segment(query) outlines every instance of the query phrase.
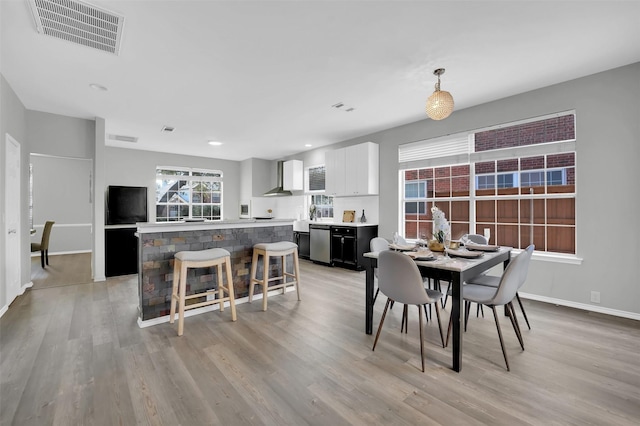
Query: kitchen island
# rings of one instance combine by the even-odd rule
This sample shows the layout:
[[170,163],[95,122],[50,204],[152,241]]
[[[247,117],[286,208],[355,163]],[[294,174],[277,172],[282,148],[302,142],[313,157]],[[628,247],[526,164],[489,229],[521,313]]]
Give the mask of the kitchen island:
[[[137,223],[138,249],[138,283],[139,307],[138,326],[145,326],[168,321],[172,288],[174,254],[181,251],[193,251],[214,248],[223,248],[231,253],[232,272],[236,299],[247,297],[248,293],[252,256],[252,248],[254,244],[282,241],[293,241],[293,219],[277,219],[246,219],[226,221]],[[217,287],[217,279],[215,269],[211,268],[189,270],[186,293],[191,294]],[[269,269],[279,269],[280,265],[277,259],[273,259]],[[217,306],[192,310],[195,313],[205,310],[217,309]],[[262,273],[259,265],[258,277]]]

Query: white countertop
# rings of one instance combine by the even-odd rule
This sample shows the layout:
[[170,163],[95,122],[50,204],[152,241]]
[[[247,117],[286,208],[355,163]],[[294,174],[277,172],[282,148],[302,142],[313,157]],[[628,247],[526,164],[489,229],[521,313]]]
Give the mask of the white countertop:
[[243,219],[218,221],[188,222],[183,221],[177,222],[142,222],[136,224],[138,233],[148,233],[165,232],[221,229],[244,228],[261,227],[280,226],[293,225],[295,219],[277,218],[270,219]]
[[367,222],[363,223],[359,222],[349,222],[327,221],[322,220],[320,221],[298,220],[293,222],[294,231],[299,232],[309,232],[309,225],[335,226],[357,227],[378,226],[378,224],[376,223]]
[[375,226],[379,225],[376,223],[364,222],[366,223],[356,222],[339,222],[335,221],[335,222],[331,221],[331,222],[320,221],[314,222],[316,221],[309,222],[310,225],[324,225],[339,226],[358,227]]

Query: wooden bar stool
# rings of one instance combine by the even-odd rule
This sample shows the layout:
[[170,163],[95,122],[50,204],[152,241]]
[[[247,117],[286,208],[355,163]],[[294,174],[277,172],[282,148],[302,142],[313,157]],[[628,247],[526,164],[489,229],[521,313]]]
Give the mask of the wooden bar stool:
[[[263,311],[267,311],[267,302],[268,290],[282,289],[284,295],[287,286],[295,285],[298,300],[300,300],[299,281],[299,272],[298,245],[292,242],[282,241],[273,243],[261,243],[253,245],[253,251],[251,275],[249,293],[249,302],[251,302],[253,297],[255,285],[262,285],[263,299]],[[281,257],[282,267],[282,275],[269,278],[269,259],[272,257]],[[261,280],[256,277],[259,255],[263,255],[263,275]],[[286,256],[292,254],[294,270],[293,274],[286,272]],[[281,280],[283,282],[269,287],[269,282]],[[288,277],[293,280],[287,281]]]
[[[178,335],[182,337],[184,324],[184,311],[218,303],[220,307],[220,311],[224,311],[224,302],[229,301],[231,309],[232,321],[236,321],[235,296],[231,268],[230,254],[227,250],[218,248],[198,251],[184,251],[176,253],[174,257],[174,267],[170,314],[170,323],[174,324],[176,306],[178,302]],[[186,295],[187,272],[189,268],[201,268],[216,266],[218,285],[216,289],[190,295]],[[196,298],[205,298],[210,295],[214,295],[213,299],[185,306],[185,300]],[[225,267],[227,286],[224,287],[222,267],[224,263]],[[228,296],[224,297],[224,290]]]

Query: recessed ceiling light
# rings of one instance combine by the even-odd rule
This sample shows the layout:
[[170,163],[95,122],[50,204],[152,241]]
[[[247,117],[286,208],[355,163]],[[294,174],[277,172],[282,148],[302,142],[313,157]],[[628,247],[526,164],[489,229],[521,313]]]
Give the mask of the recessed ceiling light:
[[332,108],[339,110],[341,110],[347,112],[351,112],[355,110],[355,108],[347,105],[342,102],[339,102],[333,105],[332,104]]
[[93,83],[89,85],[92,89],[100,91],[107,91],[108,89],[107,87],[97,84]]
[[312,144],[306,144],[303,146],[308,147],[312,147]]
[[219,146],[223,144],[222,142],[216,141],[210,140],[212,141],[208,141],[208,144],[214,146]]

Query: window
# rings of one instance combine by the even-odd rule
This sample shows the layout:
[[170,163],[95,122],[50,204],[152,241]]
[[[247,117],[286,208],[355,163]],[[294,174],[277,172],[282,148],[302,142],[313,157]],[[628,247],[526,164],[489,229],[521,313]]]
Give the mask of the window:
[[316,191],[325,191],[325,166],[323,165],[321,166],[311,167],[307,168],[307,191],[311,192]]
[[222,179],[223,175],[221,171],[167,167],[157,167],[156,172],[156,221],[160,222],[167,221],[176,221],[186,219],[199,219],[222,220]]
[[[436,152],[448,144],[444,139],[408,144],[399,148],[400,165],[403,189],[401,227],[407,239],[430,238],[432,234],[430,207],[435,204],[444,212],[452,227],[452,238],[458,238],[467,232],[483,234],[485,229],[489,229],[493,243],[522,249],[534,242],[537,251],[576,254],[575,187],[576,164],[575,139],[575,114],[571,112],[524,121],[507,126],[503,125],[466,135],[469,141],[466,157],[463,151],[464,144],[457,143],[458,150],[439,158],[432,155],[403,157],[403,150],[413,153],[428,152],[432,143]],[[449,138],[459,142],[464,137],[457,135]]]
[[333,218],[333,197],[325,195],[310,195],[310,203],[316,205],[316,218]]
[[[469,228],[469,165],[454,165],[456,166],[430,167],[403,171],[405,192],[403,205],[404,209],[403,215],[404,219],[404,234],[406,238],[415,239],[427,239],[432,237],[432,221],[430,207],[435,204],[443,211],[451,224],[453,236],[466,233]],[[424,190],[415,191],[416,187]]]
[[481,176],[476,176],[476,188],[479,189],[491,189],[495,188],[495,176],[493,175],[479,175]]
[[310,195],[307,199],[307,207],[313,204],[316,208],[316,218],[333,218],[333,198],[334,197],[322,194],[325,190],[326,176],[326,169],[325,165],[320,165],[318,166],[308,167],[305,174],[306,180],[306,192],[311,193],[320,193]]
[[405,183],[405,198],[424,198],[426,193],[426,181],[420,181],[416,182],[414,181]]
[[497,177],[497,187],[500,188],[511,188],[516,187],[518,186],[517,179],[517,175],[513,173],[508,173],[510,174],[498,174]]

